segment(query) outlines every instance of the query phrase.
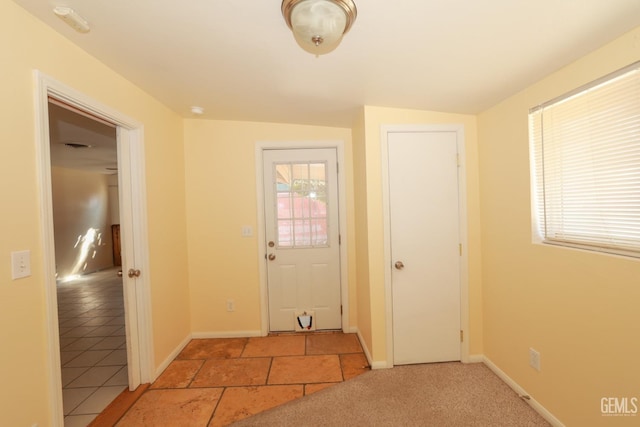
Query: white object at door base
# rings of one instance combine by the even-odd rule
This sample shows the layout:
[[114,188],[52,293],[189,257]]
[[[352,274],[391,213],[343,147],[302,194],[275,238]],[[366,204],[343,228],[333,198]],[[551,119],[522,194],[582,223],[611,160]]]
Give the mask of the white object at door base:
[[295,311],[294,314],[294,330],[297,332],[312,331],[316,330],[315,313],[314,311]]

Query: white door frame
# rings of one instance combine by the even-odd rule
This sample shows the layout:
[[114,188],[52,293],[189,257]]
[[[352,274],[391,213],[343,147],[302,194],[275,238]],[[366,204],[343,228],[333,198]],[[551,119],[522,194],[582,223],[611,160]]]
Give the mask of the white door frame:
[[51,182],[51,170],[49,140],[48,96],[53,97],[97,117],[116,124],[118,141],[122,149],[118,150],[120,202],[122,206],[131,206],[130,212],[121,212],[130,217],[122,223],[132,225],[131,230],[123,230],[123,238],[131,237],[131,242],[125,248],[134,248],[135,266],[123,266],[123,270],[130,268],[140,269],[143,273],[136,281],[134,288],[125,288],[125,298],[126,310],[132,322],[136,322],[137,332],[128,330],[127,346],[130,390],[153,379],[153,346],[151,328],[149,265],[147,243],[146,187],[144,169],[143,125],[114,109],[102,104],[40,72],[35,69],[35,126],[38,179],[40,190],[39,197],[42,239],[42,257],[46,304],[46,315],[48,331],[48,369],[51,373],[50,384],[50,403],[53,426],[64,426],[57,300],[55,273],[55,255]]
[[255,150],[257,209],[257,229],[258,257],[260,288],[261,325],[261,336],[269,335],[268,290],[265,235],[264,188],[263,151],[277,149],[302,149],[325,148],[335,148],[339,165],[338,172],[338,181],[339,225],[341,238],[340,251],[340,270],[342,311],[342,331],[347,332],[352,332],[349,323],[349,294],[347,257],[348,251],[347,224],[345,208],[346,204],[346,189],[344,153],[344,141],[312,141],[278,142],[261,141],[256,143]]
[[394,367],[393,350],[393,320],[391,236],[388,151],[388,134],[398,132],[456,132],[459,161],[458,174],[459,226],[462,251],[460,266],[460,326],[465,338],[461,344],[461,360],[464,364],[469,362],[469,299],[468,256],[467,207],[464,126],[459,124],[446,124],[442,125],[381,125],[381,156],[383,213],[384,231],[384,278],[387,346],[386,367]]

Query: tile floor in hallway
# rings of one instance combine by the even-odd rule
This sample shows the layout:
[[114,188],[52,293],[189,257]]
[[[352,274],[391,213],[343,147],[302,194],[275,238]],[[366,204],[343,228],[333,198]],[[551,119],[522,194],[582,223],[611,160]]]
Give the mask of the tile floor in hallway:
[[283,334],[252,338],[195,339],[190,342],[160,376],[140,397],[117,422],[120,427],[161,425],[172,426],[182,425],[191,427],[225,426],[241,419],[349,379],[369,370],[368,364],[356,335],[331,332]]
[[118,269],[110,269],[57,283],[58,311],[62,373],[63,397],[63,407],[65,419],[65,427],[83,427],[89,424],[108,404],[124,390],[128,384],[122,281],[117,276]]

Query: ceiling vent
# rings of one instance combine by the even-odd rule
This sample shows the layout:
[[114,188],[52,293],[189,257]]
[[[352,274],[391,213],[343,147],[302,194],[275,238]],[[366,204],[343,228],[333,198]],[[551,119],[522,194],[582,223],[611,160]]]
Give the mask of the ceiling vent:
[[89,145],[81,143],[75,143],[69,142],[71,143],[64,143],[65,146],[75,149],[91,148],[91,145]]

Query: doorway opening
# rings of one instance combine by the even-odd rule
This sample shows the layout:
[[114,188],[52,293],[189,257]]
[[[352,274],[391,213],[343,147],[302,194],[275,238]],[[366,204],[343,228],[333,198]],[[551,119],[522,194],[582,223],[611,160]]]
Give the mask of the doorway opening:
[[65,424],[81,425],[95,417],[118,395],[128,386],[126,331],[125,327],[123,283],[120,267],[121,261],[118,178],[118,164],[116,126],[70,107],[51,97],[48,106],[56,277],[56,282],[63,402]]
[[[124,298],[122,309],[110,308],[108,302],[101,308],[95,307],[89,310],[105,310],[97,314],[114,314],[122,310],[124,317],[124,331],[121,319],[110,319],[114,325],[98,325],[95,330],[91,325],[84,330],[94,334],[97,328],[102,328],[97,334],[105,334],[107,329],[113,329],[111,342],[124,332],[125,348],[107,349],[120,363],[126,352],[127,384],[132,391],[141,383],[153,380],[153,368],[149,284],[145,274],[132,277],[125,274],[123,279],[117,278],[117,267],[103,270],[98,267],[103,260],[113,256],[112,229],[106,221],[100,226],[88,226],[86,231],[76,236],[78,249],[67,254],[62,250],[57,251],[54,229],[54,216],[61,216],[62,220],[79,219],[71,215],[60,215],[60,208],[54,214],[53,183],[66,180],[78,183],[77,171],[54,171],[51,144],[50,111],[50,100],[82,116],[91,118],[108,125],[113,129],[117,146],[118,188],[117,196],[119,221],[121,228],[122,268],[148,272],[145,193],[142,128],[141,124],[37,71],[35,76],[37,107],[36,111],[38,168],[40,185],[41,229],[43,240],[42,256],[45,292],[47,300],[49,370],[52,374],[50,385],[50,406],[54,425],[64,425],[64,416],[69,403],[63,405],[61,348],[69,344],[60,336],[71,331],[64,328],[81,328],[86,325],[58,327],[59,321],[65,315],[63,308],[58,309],[58,293],[57,278],[72,280],[85,278],[80,273],[95,270],[116,274],[117,281],[123,280],[123,286],[118,286]],[[77,141],[66,141],[68,149],[83,150],[82,144]],[[107,343],[104,336],[90,337],[86,338],[101,338],[101,346],[114,346],[113,342]],[[99,359],[107,366],[121,366],[125,365],[108,365],[116,360]],[[90,199],[89,206],[99,205],[99,199]],[[103,188],[108,200],[109,182]],[[64,229],[64,225],[57,224],[57,231]],[[71,333],[80,334],[83,329]]]

